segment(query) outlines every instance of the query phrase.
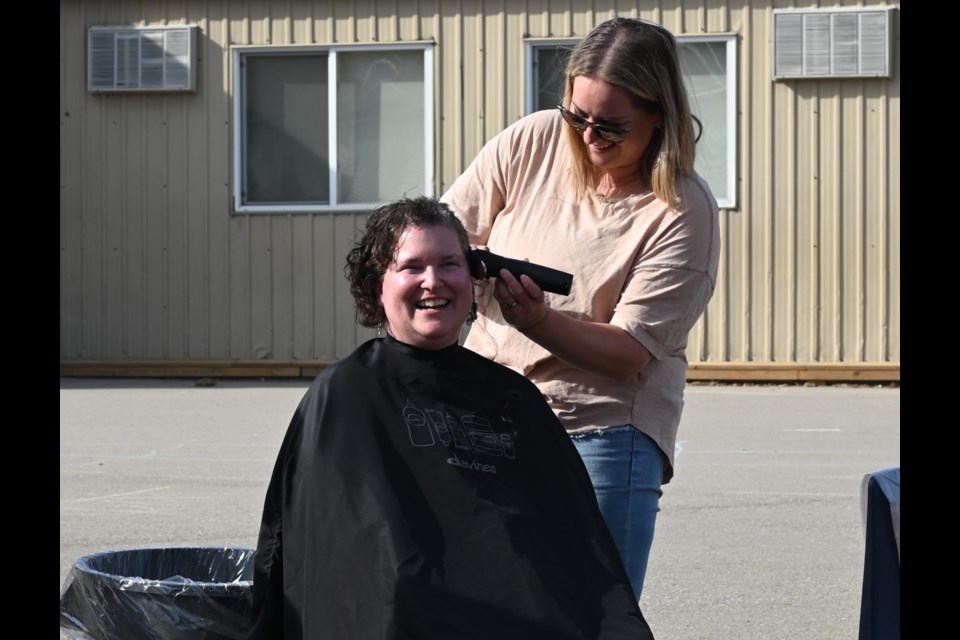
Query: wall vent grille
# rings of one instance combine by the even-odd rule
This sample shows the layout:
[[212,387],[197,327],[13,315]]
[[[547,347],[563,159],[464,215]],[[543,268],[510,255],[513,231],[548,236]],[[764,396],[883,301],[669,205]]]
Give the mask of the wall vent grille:
[[774,68],[773,75],[775,79],[864,77],[889,77],[891,73],[892,7],[877,9],[774,10]]
[[88,36],[88,91],[95,92],[196,91],[196,66],[197,26],[178,26],[174,27],[91,27]]

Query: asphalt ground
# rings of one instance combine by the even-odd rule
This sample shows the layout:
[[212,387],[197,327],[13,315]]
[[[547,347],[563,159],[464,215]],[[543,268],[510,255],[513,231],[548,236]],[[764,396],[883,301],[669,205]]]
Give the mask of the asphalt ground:
[[[703,386],[689,386],[679,438],[675,480],[665,487],[641,607],[658,640],[764,640],[786,638],[837,640],[857,637],[864,559],[864,538],[860,502],[861,480],[871,471],[900,464],[900,388],[829,386]],[[309,381],[301,380],[220,380],[204,387],[191,380],[60,378],[60,586],[77,558],[96,551],[163,546],[255,546],[262,502],[273,463],[288,422]]]

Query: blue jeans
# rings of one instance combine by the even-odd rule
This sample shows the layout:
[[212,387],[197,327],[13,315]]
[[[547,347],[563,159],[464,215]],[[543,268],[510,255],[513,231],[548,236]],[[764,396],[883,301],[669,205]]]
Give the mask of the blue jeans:
[[593,483],[600,508],[620,552],[638,601],[641,594],[650,551],[653,541],[656,517],[659,507],[663,462],[662,453],[653,440],[630,425],[624,425],[589,433],[572,435],[572,440],[583,459]]

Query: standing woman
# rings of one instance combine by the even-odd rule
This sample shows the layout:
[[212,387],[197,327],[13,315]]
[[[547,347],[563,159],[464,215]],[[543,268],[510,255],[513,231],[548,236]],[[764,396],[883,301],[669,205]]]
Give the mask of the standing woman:
[[706,183],[694,172],[695,134],[673,35],[659,24],[617,17],[598,26],[572,52],[566,73],[566,89],[562,106],[525,117],[491,139],[443,198],[464,222],[472,241],[507,257],[522,258],[575,274],[569,297],[546,294],[526,276],[517,279],[506,271],[478,297],[480,317],[467,338],[466,347],[521,372],[536,384],[573,439],[588,468],[602,511],[625,561],[637,599],[641,595],[662,485],[673,476],[674,447],[683,403],[687,337],[714,292],[720,247],[717,203]]

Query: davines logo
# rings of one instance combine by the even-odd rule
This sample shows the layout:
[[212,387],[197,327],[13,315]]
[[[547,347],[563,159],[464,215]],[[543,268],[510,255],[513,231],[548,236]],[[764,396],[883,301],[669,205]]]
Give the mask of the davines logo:
[[469,462],[462,460],[455,454],[446,460],[448,464],[469,470],[479,471],[492,474],[496,474],[497,470],[495,465],[481,463],[476,461]]

